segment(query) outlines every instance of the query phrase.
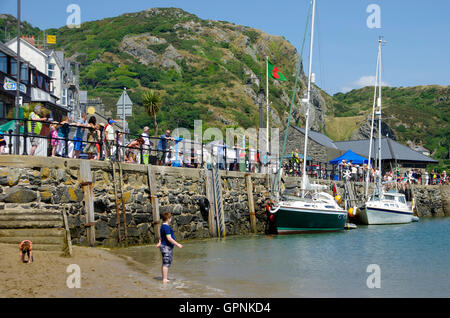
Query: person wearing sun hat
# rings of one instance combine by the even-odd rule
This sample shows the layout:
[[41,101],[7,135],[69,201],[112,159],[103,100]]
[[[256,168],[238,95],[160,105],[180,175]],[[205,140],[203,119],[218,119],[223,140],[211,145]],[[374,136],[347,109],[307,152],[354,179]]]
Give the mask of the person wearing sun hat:
[[113,125],[113,124],[117,122],[110,118],[107,118],[107,123],[104,129],[105,133],[104,137],[105,151],[105,160],[109,160],[111,158],[112,152],[112,148],[114,144],[115,137]]

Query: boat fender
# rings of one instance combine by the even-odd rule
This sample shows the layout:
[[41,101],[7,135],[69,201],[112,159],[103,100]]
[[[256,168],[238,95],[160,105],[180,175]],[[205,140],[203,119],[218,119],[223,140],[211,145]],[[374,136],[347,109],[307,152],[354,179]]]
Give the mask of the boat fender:
[[337,195],[337,191],[335,183],[333,183],[332,187],[332,191],[335,196]]
[[334,197],[337,203],[340,204],[342,201],[342,197],[339,195],[337,195]]
[[357,214],[357,207],[355,206],[356,207],[351,207],[348,211],[349,218],[350,217],[355,217]]

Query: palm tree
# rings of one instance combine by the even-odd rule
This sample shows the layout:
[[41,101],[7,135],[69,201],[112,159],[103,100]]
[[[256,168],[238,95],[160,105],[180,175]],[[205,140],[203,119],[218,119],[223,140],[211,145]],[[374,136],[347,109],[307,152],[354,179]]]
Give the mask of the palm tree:
[[157,93],[152,90],[151,90],[144,93],[142,99],[142,104],[145,108],[147,112],[150,117],[153,117],[154,121],[155,135],[156,137],[158,134],[158,129],[156,117],[161,108],[161,98]]

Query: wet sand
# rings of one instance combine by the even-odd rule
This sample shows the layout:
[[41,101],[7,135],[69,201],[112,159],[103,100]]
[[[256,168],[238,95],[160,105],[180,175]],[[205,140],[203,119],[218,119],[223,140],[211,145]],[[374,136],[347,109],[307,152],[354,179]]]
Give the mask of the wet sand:
[[[129,258],[112,253],[108,249],[73,246],[73,257],[62,257],[61,252],[39,251],[33,251],[34,257],[34,262],[30,264],[20,263],[18,246],[7,244],[0,244],[0,297],[34,297],[38,298],[57,297],[71,298],[100,297],[186,297],[185,286],[171,282],[164,286],[161,280],[160,267],[147,268]],[[70,264],[77,264],[81,270],[81,288],[68,288],[66,281],[70,274],[65,271]]]

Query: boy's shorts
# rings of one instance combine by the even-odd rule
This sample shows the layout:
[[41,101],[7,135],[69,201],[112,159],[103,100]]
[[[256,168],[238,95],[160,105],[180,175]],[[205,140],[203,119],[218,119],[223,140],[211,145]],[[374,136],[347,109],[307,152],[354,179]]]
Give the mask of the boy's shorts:
[[35,146],[37,147],[39,143],[39,137],[37,137],[37,135],[33,133],[29,133],[29,138],[31,146]]
[[82,138],[76,137],[73,138],[74,142],[74,150],[77,151],[82,151],[83,149],[83,147]]
[[162,256],[162,265],[166,267],[170,267],[173,259],[173,248],[170,247],[165,245],[161,245],[160,248],[160,249]]

